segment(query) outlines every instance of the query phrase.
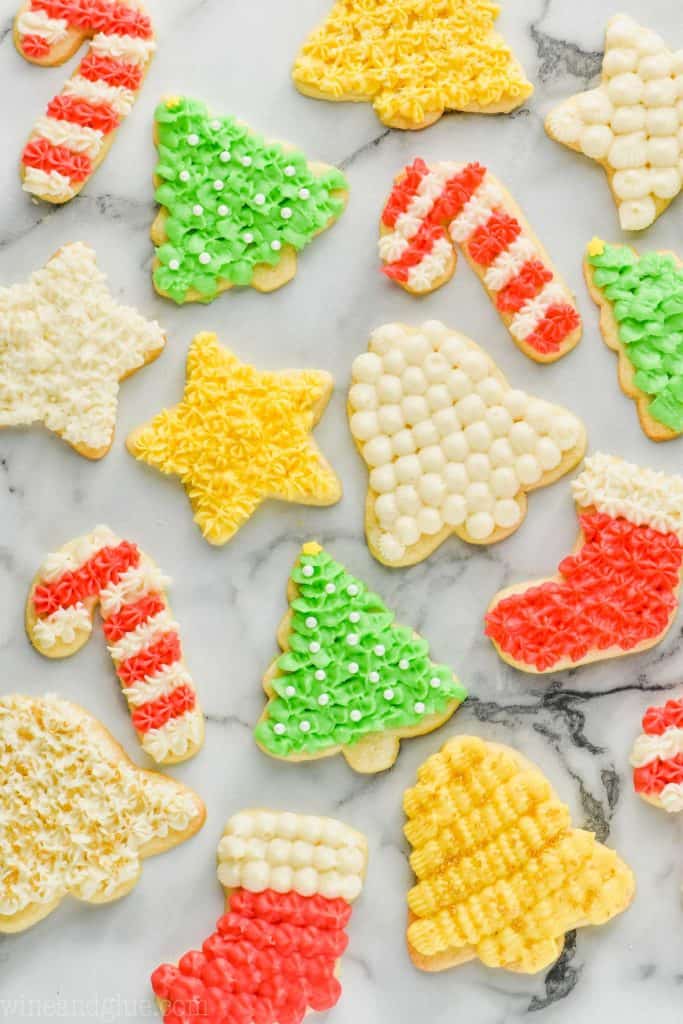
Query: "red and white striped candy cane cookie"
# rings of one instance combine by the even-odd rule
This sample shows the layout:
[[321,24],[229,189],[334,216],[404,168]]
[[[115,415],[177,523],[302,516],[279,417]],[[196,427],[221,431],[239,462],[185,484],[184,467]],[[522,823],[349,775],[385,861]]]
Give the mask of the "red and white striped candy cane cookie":
[[460,248],[481,280],[519,349],[537,362],[552,362],[567,353],[580,339],[581,322],[572,293],[556,272],[550,260],[516,203],[495,177],[483,165],[440,162],[429,165],[419,158],[400,173],[382,213],[379,249],[384,274],[413,294],[428,294],[450,279],[456,268],[456,244]]
[[652,706],[646,712],[642,721],[643,732],[636,741],[631,754],[634,786],[637,793],[645,799],[671,813],[683,811],[683,699],[668,700],[663,706]]
[[135,544],[116,537],[110,529],[101,525],[88,535],[72,541],[46,558],[35,580],[27,601],[26,620],[28,636],[38,652],[55,659],[73,654],[86,643],[91,633],[95,606],[99,603],[106,640],[143,749],[158,763],[175,763],[193,757],[204,741],[204,721],[193,681],[184,663],[177,623],[173,619],[164,590],[170,581]]
[[73,75],[67,81],[59,94],[50,101],[45,114],[36,121],[21,159],[23,189],[45,201],[58,204],[67,202],[79,192],[106,155],[118,127],[131,110],[155,49],[154,32],[150,17],[134,0],[25,0],[15,20],[15,40],[18,51],[29,61],[44,66],[60,65],[74,55],[86,38],[91,38],[90,48]]

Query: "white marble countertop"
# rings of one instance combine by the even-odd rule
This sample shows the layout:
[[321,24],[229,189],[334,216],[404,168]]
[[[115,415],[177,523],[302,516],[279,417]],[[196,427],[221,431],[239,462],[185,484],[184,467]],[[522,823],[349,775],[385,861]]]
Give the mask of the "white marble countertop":
[[[615,358],[603,344],[581,273],[582,248],[593,234],[620,239],[615,211],[601,168],[547,139],[541,121],[551,103],[588,85],[599,70],[604,23],[615,10],[612,0],[507,0],[500,24],[537,88],[530,102],[511,117],[448,116],[422,134],[384,130],[368,104],[330,106],[298,95],[288,74],[302,36],[327,12],[329,0],[150,0],[160,47],[141,97],[101,169],[80,197],[62,209],[33,204],[19,188],[17,160],[31,122],[65,77],[62,69],[40,71],[21,60],[12,43],[13,0],[0,0],[0,72],[3,142],[0,164],[0,281],[21,281],[66,240],[93,244],[118,296],[164,324],[170,341],[161,359],[122,386],[115,446],[104,460],[91,464],[41,428],[2,432],[0,445],[0,689],[37,694],[52,691],[83,704],[102,720],[140,764],[141,756],[103,643],[92,642],[74,658],[51,664],[33,651],[22,628],[26,589],[44,554],[102,521],[139,543],[174,579],[172,601],[208,720],[206,746],[197,758],[171,772],[197,789],[208,805],[208,821],[198,837],[149,863],[133,895],[100,909],[70,900],[30,932],[0,939],[0,1020],[54,1015],[69,1021],[139,1021],[157,1018],[148,981],[151,970],[204,941],[223,909],[215,874],[215,849],[225,821],[237,808],[257,804],[338,815],[367,833],[372,851],[367,885],[350,922],[351,944],[343,962],[343,998],[328,1018],[336,1024],[440,1024],[458,1019],[499,1024],[541,1009],[548,1024],[605,1020],[636,1024],[647,1014],[659,1024],[680,1023],[683,994],[681,884],[683,824],[648,806],[633,795],[627,759],[644,708],[682,691],[681,617],[663,642],[648,653],[539,679],[506,668],[482,633],[482,617],[489,598],[504,582],[547,574],[573,545],[577,525],[567,479],[532,497],[527,521],[512,538],[487,551],[451,539],[425,563],[411,570],[387,571],[371,558],[362,535],[366,473],[349,436],[344,409],[351,362],[380,322],[439,318],[483,344],[515,385],[567,405],[586,420],[590,446],[670,471],[680,470],[683,439],[656,446],[643,436],[632,404],[617,387]],[[543,767],[580,822],[614,845],[635,870],[639,890],[630,910],[604,927],[579,931],[552,970],[530,978],[491,970],[475,963],[439,975],[419,974],[408,961],[404,938],[406,892],[411,883],[400,798],[420,763],[451,734],[469,731],[516,746]],[[275,630],[285,607],[285,582],[301,542],[314,537],[383,595],[402,621],[425,633],[438,660],[452,664],[470,690],[470,700],[439,733],[404,744],[395,769],[375,778],[357,777],[340,757],[310,765],[282,766],[259,753],[250,731],[262,708],[261,675],[276,651]],[[205,306],[174,307],[151,290],[152,111],[164,92],[185,92],[346,170],[352,187],[348,211],[303,255],[296,281],[269,297],[242,289]],[[330,510],[267,503],[227,547],[214,550],[200,538],[182,487],[134,461],[123,447],[128,431],[181,396],[188,343],[200,329],[213,329],[244,358],[264,367],[320,367],[335,374],[336,391],[316,435],[344,482],[345,498]],[[580,348],[554,366],[536,366],[517,350],[464,260],[452,284],[418,302],[379,276],[376,253],[377,219],[394,173],[417,154],[427,159],[481,160],[505,181],[577,294],[586,326]],[[671,0],[627,0],[624,8],[682,46],[679,6]],[[638,244],[680,250],[681,198]]]

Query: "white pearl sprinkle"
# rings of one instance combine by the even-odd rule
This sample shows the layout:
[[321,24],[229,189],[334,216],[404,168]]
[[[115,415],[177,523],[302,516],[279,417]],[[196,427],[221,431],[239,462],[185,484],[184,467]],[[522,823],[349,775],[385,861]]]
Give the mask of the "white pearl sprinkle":
[[310,629],[315,629],[318,623],[316,618],[312,616],[306,617],[305,623],[306,627]]
[[210,254],[206,252],[201,252],[198,257],[200,264],[205,265],[209,264],[211,262],[211,258]]
[[243,239],[245,243],[249,244],[254,241],[253,240],[254,236],[251,232],[245,232],[243,236]]
[[320,650],[320,643],[316,641],[312,641],[309,645],[309,651],[312,653],[318,653]]
[[321,706],[326,706],[330,700],[330,696],[326,693],[322,693],[318,698],[318,704]]
[[378,671],[371,671],[368,676],[369,681],[373,683],[379,682],[380,677]]
[[351,596],[356,596],[359,592],[359,587],[355,584],[351,584],[347,589],[347,593]]
[[355,646],[359,643],[359,638],[357,634],[352,633],[347,635],[346,639],[347,643],[351,646]]
[[284,174],[289,177],[295,176],[296,172],[296,168],[291,164],[284,167]]
[[325,591],[327,594],[331,594],[336,592],[336,586],[335,584],[330,582],[331,583],[327,583],[325,587]]
[[374,647],[374,653],[378,656],[382,657],[385,653],[385,649],[384,645],[380,644],[379,644]]
[[285,691],[285,695],[289,697],[291,697],[295,695],[296,691],[294,686],[290,685],[286,687]]
[[388,688],[384,691],[383,695],[385,699],[389,701],[393,699],[394,695],[394,690],[390,688]]
[[224,183],[222,180],[218,179],[216,181],[215,179],[213,186],[215,191],[222,191],[224,188]]
[[360,622],[360,612],[354,611],[349,614],[349,621],[354,624]]
[[200,204],[195,204],[193,207],[193,214],[196,216],[200,216],[204,213],[203,208]]
[[210,122],[210,128],[215,131],[216,131],[220,130],[221,126],[221,122],[217,119]]
[[282,723],[276,723],[274,726],[274,731],[277,735],[281,735],[285,733],[286,729],[285,725]]
[[404,671],[408,669],[409,667],[409,661],[404,658],[399,660],[399,668]]
[[281,210],[281,217],[286,220],[291,218],[292,214],[292,209],[286,207]]
[[441,685],[441,680],[437,677],[433,677],[430,681],[430,686],[435,689],[440,687]]
[[265,205],[266,199],[265,194],[259,193],[254,196],[254,201],[256,205],[260,206]]
[[225,150],[220,153],[219,158],[221,162],[225,163],[229,162],[231,158],[231,154],[229,150]]
[[277,239],[276,239],[271,242],[271,249],[274,251],[279,251],[281,248],[281,242]]
[[314,568],[310,565],[305,565],[302,569],[302,573],[305,577],[309,577],[313,576],[314,572]]
[[170,270],[174,271],[178,270],[180,266],[180,262],[176,259],[170,260],[168,265]]
[[323,669],[319,669],[314,673],[316,681],[324,681],[326,678],[326,673]]
[[424,713],[425,709],[425,704],[422,702],[416,702],[414,706],[414,709],[416,713],[420,714]]
[[241,160],[242,165],[246,167],[250,166],[252,162],[252,158],[248,156],[244,156]]
[[192,133],[187,136],[187,144],[193,147],[198,145],[200,140],[198,134]]
[[218,208],[218,214],[221,216],[227,216],[230,212],[230,208],[222,203]]
[[360,721],[362,716],[361,712],[357,709],[355,709],[350,712],[350,716],[351,721],[356,722]]
[[357,674],[359,670],[359,667],[357,663],[353,662],[352,662],[348,664],[348,670],[350,674]]
[[310,192],[308,188],[302,187],[299,191],[299,197],[303,200],[307,200],[310,196]]
[[310,731],[311,726],[310,721],[304,720],[299,724],[300,731],[305,732],[305,733]]
[[182,170],[179,175],[180,180],[183,182],[188,182],[190,179],[190,175],[188,171],[186,170]]

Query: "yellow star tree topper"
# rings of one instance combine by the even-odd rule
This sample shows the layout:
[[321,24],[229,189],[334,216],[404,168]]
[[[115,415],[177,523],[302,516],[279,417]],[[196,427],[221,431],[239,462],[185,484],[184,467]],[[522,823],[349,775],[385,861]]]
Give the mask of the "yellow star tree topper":
[[214,333],[200,333],[191,344],[187,364],[187,380],[182,401],[131,433],[126,444],[132,455],[165,473],[179,476],[188,494],[196,520],[208,542],[219,546],[229,541],[265,499],[272,498],[309,505],[328,506],[341,498],[341,484],[310,434],[323,413],[333,389],[333,377],[324,371],[310,370],[261,371],[240,361],[229,349],[221,345]]

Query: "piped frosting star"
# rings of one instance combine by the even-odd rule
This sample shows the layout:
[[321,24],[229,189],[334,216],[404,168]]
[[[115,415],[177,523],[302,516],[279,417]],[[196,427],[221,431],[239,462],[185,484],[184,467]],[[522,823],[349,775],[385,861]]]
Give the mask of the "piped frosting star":
[[97,268],[94,250],[80,242],[64,246],[24,283],[0,289],[0,427],[43,423],[85,457],[96,459],[106,454],[112,443],[115,426],[119,381],[158,356],[165,345],[165,336],[157,322],[147,320],[131,308],[116,303],[107,286],[105,275]]
[[572,96],[551,111],[546,120],[546,129],[551,138],[597,161],[605,168],[618,209],[621,227],[625,230],[641,230],[653,223],[680,192],[683,174],[683,49],[672,53],[658,34],[640,25],[630,16],[621,13],[608,21],[601,83],[597,88]]
[[228,542],[265,499],[272,498],[311,505],[332,505],[341,498],[341,484],[310,435],[332,393],[333,379],[327,372],[311,370],[261,371],[241,362],[230,350],[220,345],[215,334],[201,333],[194,339],[188,355],[187,380],[183,399],[176,407],[164,411],[129,436],[127,446],[132,455],[167,474],[179,475],[186,489],[198,524],[209,543],[220,545]]

